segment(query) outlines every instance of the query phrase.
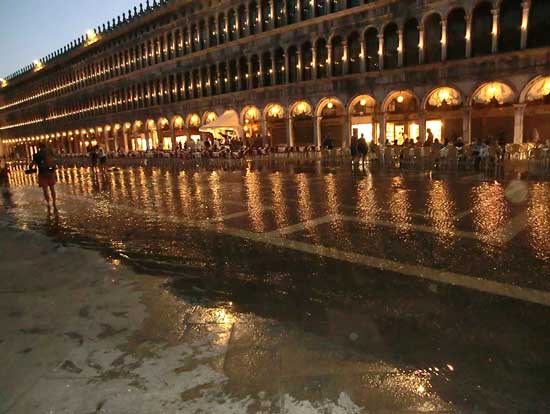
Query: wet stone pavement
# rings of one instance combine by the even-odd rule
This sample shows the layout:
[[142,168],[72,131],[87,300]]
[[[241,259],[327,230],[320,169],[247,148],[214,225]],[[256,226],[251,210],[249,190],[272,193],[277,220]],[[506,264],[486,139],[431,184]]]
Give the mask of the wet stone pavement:
[[484,174],[353,170],[347,165],[304,162],[222,171],[130,168],[95,175],[85,168],[59,169],[59,214],[47,213],[33,178],[15,170],[10,191],[0,202],[0,413],[289,413],[392,413],[550,413],[550,182],[516,178],[513,173],[497,178]]

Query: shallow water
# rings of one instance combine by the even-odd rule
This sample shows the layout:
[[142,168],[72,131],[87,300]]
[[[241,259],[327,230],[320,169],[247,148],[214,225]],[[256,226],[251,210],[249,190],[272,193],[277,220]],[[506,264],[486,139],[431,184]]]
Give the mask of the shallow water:
[[[541,181],[517,181],[467,173],[462,175],[415,172],[353,170],[344,164],[325,165],[310,162],[269,167],[258,166],[226,171],[130,168],[98,175],[85,168],[59,170],[59,214],[47,213],[33,179],[16,170],[12,176],[11,196],[3,198],[3,218],[22,227],[37,229],[64,243],[73,243],[103,252],[114,262],[126,262],[145,274],[170,276],[166,290],[176,300],[193,300],[207,307],[230,327],[234,322],[249,323],[250,341],[277,345],[282,333],[294,330],[314,335],[336,352],[353,352],[365,360],[361,370],[343,363],[333,375],[354,378],[353,384],[336,383],[333,391],[345,387],[362,406],[423,410],[481,410],[485,412],[519,412],[542,409],[549,404],[550,340],[547,334],[550,328],[550,182]],[[309,364],[299,361],[300,373],[292,370],[292,358],[287,355],[283,380],[302,374],[316,381],[320,375],[303,373]],[[374,403],[368,401],[374,390],[383,390]],[[403,407],[393,404],[401,399],[414,402]],[[257,317],[276,323],[260,325]]]

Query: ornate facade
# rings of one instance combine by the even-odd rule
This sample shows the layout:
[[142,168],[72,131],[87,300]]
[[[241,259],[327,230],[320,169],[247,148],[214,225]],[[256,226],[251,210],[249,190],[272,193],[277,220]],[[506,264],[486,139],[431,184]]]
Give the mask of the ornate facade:
[[509,142],[522,143],[537,137],[550,137],[550,2],[543,0],[211,0],[197,2],[182,0],[146,3],[94,30],[51,55],[0,81],[0,134],[4,153],[32,151],[41,139],[68,153],[82,153],[90,142],[97,141],[111,150],[171,149],[180,142],[199,136],[199,129],[229,110],[238,112],[246,136],[262,138],[266,144],[319,145],[328,134],[340,145],[346,146],[353,132],[377,141],[411,138],[423,140],[428,128],[440,139],[462,136],[465,141],[503,134]]

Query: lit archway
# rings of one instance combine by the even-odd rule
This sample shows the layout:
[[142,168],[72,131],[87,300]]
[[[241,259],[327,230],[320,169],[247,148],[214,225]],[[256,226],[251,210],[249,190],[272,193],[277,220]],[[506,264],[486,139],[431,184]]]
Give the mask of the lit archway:
[[406,91],[394,91],[389,94],[384,101],[382,108],[386,118],[385,131],[381,131],[381,136],[387,142],[392,143],[396,142],[401,145],[407,139],[419,140],[424,141],[420,134],[420,128],[418,118],[418,100],[413,92],[405,90]]
[[523,131],[523,135],[524,141],[536,143],[544,141],[550,137],[550,76],[540,76],[529,82],[522,92],[520,98],[520,103],[525,103],[526,105],[524,116]]
[[139,151],[145,151],[148,147],[148,143],[145,134],[145,127],[142,121],[138,120],[134,122],[132,129],[132,133],[131,146],[132,150]]
[[177,149],[183,149],[187,140],[187,135],[185,129],[185,122],[184,118],[180,115],[175,115],[172,119],[172,127],[174,131],[176,146]]
[[162,150],[172,150],[173,148],[170,129],[170,123],[168,119],[162,116],[157,122],[157,132],[159,141],[159,145]]
[[322,99],[317,106],[316,112],[316,116],[319,122],[319,130],[321,145],[325,148],[331,148],[341,147],[348,144],[348,128],[345,122],[345,107],[341,101],[337,98],[332,97]]
[[270,146],[284,145],[287,141],[284,118],[285,114],[284,106],[275,103],[267,105],[264,111],[264,117],[266,124],[267,141]]
[[450,140],[454,142],[458,138],[463,136],[463,115],[461,110],[463,101],[461,93],[455,88],[447,86],[443,86],[434,89],[427,94],[425,98],[422,106],[426,114],[426,127],[427,135],[442,142]]
[[290,106],[290,116],[292,124],[292,135],[290,143],[294,146],[320,145],[320,142],[315,142],[314,137],[313,112],[312,106],[307,101],[299,101]]
[[259,109],[255,106],[246,106],[241,112],[241,122],[243,126],[244,136],[248,143],[252,143],[256,141],[260,138],[260,125],[261,113]]
[[504,139],[508,142],[513,142],[514,132],[514,112],[513,105],[516,100],[516,95],[510,86],[502,82],[489,82],[481,85],[473,93],[470,101],[472,108],[471,135],[472,140],[481,139],[486,140],[495,139],[504,135]]
[[145,124],[146,132],[147,144],[149,149],[157,149],[159,145],[159,139],[157,125],[156,121],[152,119],[148,119]]
[[197,114],[190,114],[187,116],[186,125],[187,125],[188,137],[195,140],[200,139],[200,133],[199,129],[201,125],[201,119],[199,115]]
[[375,99],[368,95],[359,95],[352,99],[348,107],[348,111],[350,115],[351,129],[351,135],[358,138],[363,137],[369,142],[375,140],[379,135],[375,129],[379,126],[375,122],[374,116],[375,114],[376,103]]

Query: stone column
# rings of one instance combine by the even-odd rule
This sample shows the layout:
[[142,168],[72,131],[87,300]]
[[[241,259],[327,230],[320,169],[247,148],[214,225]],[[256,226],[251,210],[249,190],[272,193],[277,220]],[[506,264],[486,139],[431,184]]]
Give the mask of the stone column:
[[275,7],[274,0],[269,0],[270,6],[270,12],[271,16],[269,26],[271,29],[275,28]]
[[404,47],[403,30],[399,28],[398,33],[398,67],[403,67],[404,61]]
[[110,151],[109,134],[109,133],[106,128],[104,131],[104,135],[105,147],[106,152],[108,152]]
[[262,143],[264,146],[268,144],[267,135],[268,132],[267,127],[267,121],[265,117],[263,115],[260,119],[260,124],[262,139]]
[[379,128],[380,130],[378,138],[378,143],[381,144],[385,144],[386,142],[386,113],[380,113],[379,116]]
[[251,24],[250,19],[250,6],[248,2],[245,5],[245,10],[246,16],[245,23],[246,27],[245,32],[245,36],[250,36],[251,32],[250,28]]
[[463,130],[462,134],[463,136],[463,140],[465,144],[469,144],[472,142],[471,131],[471,120],[472,108],[470,107],[465,107],[463,111]]
[[419,32],[419,64],[423,64],[425,60],[425,56],[424,37],[424,26],[420,25],[417,28]]
[[348,43],[347,41],[343,41],[343,56],[344,58],[342,62],[341,61],[342,67],[342,71],[343,75],[345,75],[349,73],[349,48]]
[[284,61],[285,75],[284,73],[285,79],[285,83],[288,84],[290,83],[290,64],[289,60],[288,48],[284,53]]
[[332,45],[327,44],[328,55],[327,70],[327,77],[332,77],[332,73],[333,73],[332,69],[333,63],[333,50]]
[[314,45],[312,48],[312,59],[311,76],[313,80],[317,79],[317,61],[316,48]]
[[351,118],[350,116],[347,112],[344,118],[343,132],[342,139],[342,147],[343,149],[347,149],[350,147],[351,143]]
[[471,34],[472,36],[471,30],[472,32],[472,16],[468,14],[466,16],[466,50],[465,52],[466,58],[470,58],[472,55]]
[[260,75],[258,77],[258,85],[260,88],[264,86],[264,67],[265,63],[263,58],[263,54],[259,52],[258,57],[258,62]]
[[293,122],[293,120],[290,114],[286,114],[288,115],[285,118],[285,125],[287,133],[287,145],[290,146],[294,146]]
[[263,11],[261,6],[261,2],[258,2],[257,7],[258,11],[257,16],[258,21],[257,22],[257,32],[263,32]]
[[175,150],[177,145],[176,139],[174,126],[173,123],[171,123],[170,128],[170,136],[171,138],[172,150]]
[[303,69],[302,54],[300,49],[298,49],[297,52],[297,77],[296,81],[298,81],[298,82],[303,80]]
[[[418,121],[419,125],[419,132],[420,142],[425,142],[427,133],[426,126],[426,115],[424,112],[420,112]],[[413,139],[417,137],[415,137],[409,136],[411,137],[408,137]]]
[[497,8],[491,10],[492,15],[493,19],[492,28],[492,53],[496,53],[498,52],[498,48],[499,26],[499,16],[500,10]]
[[384,52],[383,54],[384,48],[384,37],[382,33],[378,34],[379,44],[378,56],[379,58],[379,69],[382,70],[384,69]]
[[441,60],[446,62],[447,58],[447,19],[443,17],[442,22],[442,26],[441,51]]
[[526,104],[515,104],[514,107],[514,144],[523,144],[524,140],[524,116]]
[[251,56],[247,56],[247,79],[248,89],[251,90],[253,89],[253,78],[254,76],[253,71],[253,67],[252,60]]
[[275,55],[275,51],[273,50],[270,51],[271,61],[271,72],[272,70],[271,77],[271,85],[273,85],[277,84],[277,78],[276,74],[277,72]]
[[321,123],[322,117],[317,116],[313,116],[312,118],[313,124],[313,144],[318,148],[320,148],[322,144],[322,138]]
[[361,45],[360,65],[360,70],[362,73],[366,72],[367,51],[366,47],[366,43],[363,35],[361,38],[360,46]]
[[527,47],[528,32],[529,24],[529,18],[531,2],[530,0],[526,0],[522,2],[522,13],[521,36],[521,49],[526,49]]

